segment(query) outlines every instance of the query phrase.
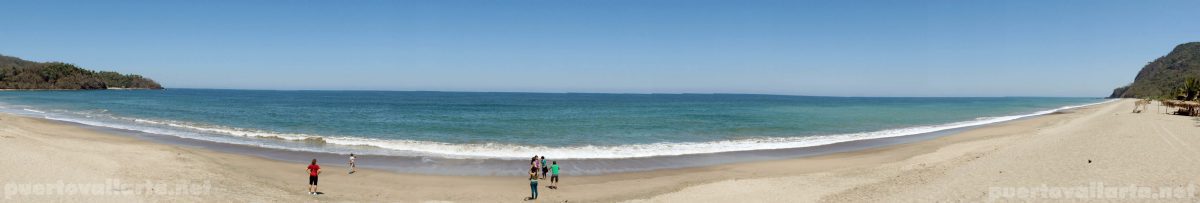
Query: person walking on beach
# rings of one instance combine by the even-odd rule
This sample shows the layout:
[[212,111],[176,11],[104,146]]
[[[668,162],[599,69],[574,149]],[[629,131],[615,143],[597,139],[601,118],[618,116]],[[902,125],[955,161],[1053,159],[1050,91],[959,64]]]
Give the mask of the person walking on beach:
[[349,162],[348,163],[351,170],[349,173],[350,174],[356,173],[355,156],[353,153],[351,153],[349,158]]
[[529,174],[530,185],[531,191],[531,195],[529,199],[533,200],[537,199],[538,193],[537,189],[538,191],[537,185],[538,187],[538,181],[537,168],[531,168]]
[[560,172],[559,165],[557,165],[557,161],[554,161],[552,166],[550,167],[551,175],[550,182],[551,180],[551,186],[549,186],[549,188],[554,189],[558,189],[557,187],[557,183],[559,180],[559,174]]
[[541,156],[540,159],[540,165],[542,166],[541,171],[541,179],[546,179],[549,168],[547,164],[547,161],[544,156]]
[[317,190],[318,176],[320,173],[320,168],[318,164],[317,166],[317,159],[312,159],[311,164],[307,167],[307,171],[309,174],[309,190],[310,194],[314,195],[318,194]]

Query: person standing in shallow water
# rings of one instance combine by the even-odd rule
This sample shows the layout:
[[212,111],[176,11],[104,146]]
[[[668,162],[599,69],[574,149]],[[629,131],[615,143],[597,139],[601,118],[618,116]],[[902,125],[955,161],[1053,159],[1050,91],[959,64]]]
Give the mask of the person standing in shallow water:
[[318,194],[317,190],[318,176],[320,173],[320,168],[318,164],[317,166],[317,159],[312,159],[311,164],[307,167],[307,171],[309,174],[309,190],[310,194],[314,195]]

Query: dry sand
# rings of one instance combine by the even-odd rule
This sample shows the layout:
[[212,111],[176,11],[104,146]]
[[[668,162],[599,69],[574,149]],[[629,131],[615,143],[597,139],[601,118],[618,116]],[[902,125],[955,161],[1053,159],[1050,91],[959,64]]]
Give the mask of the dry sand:
[[[826,201],[838,202],[925,201],[987,201],[994,197],[997,187],[1086,187],[1097,182],[1110,186],[1188,187],[1200,177],[1200,121],[1188,117],[1165,115],[1153,105],[1147,113],[1131,114],[1133,100],[1123,100],[1039,117],[986,126],[931,140],[859,151],[795,159],[720,165],[716,166],[592,176],[564,177],[559,190],[546,189],[547,181],[542,181],[539,202],[803,202]],[[59,122],[0,114],[0,183],[5,186],[0,202],[33,202],[56,201],[83,202],[168,201],[202,202],[255,201],[285,202],[334,201],[411,202],[438,201],[465,202],[519,202],[529,195],[528,181],[523,177],[495,176],[440,176],[397,173],[362,169],[352,176],[346,173],[345,160],[324,160],[320,184],[323,195],[313,196],[306,193],[305,160],[279,161],[194,148],[160,144]],[[114,180],[126,183],[116,188],[100,187],[101,195],[73,193],[59,189],[72,184],[105,184]],[[174,193],[177,185],[192,186],[183,194],[134,193],[142,183],[164,184],[154,192],[165,188]],[[1000,199],[1022,201],[1057,200],[1053,199]],[[1146,199],[1122,199],[1119,201],[1142,201]],[[1098,199],[1067,199],[1071,201]]]

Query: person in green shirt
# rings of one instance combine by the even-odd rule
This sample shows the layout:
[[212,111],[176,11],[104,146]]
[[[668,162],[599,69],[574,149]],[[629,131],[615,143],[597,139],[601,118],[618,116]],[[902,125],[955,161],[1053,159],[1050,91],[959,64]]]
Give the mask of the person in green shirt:
[[559,179],[560,168],[557,164],[557,161],[554,161],[552,166],[550,167],[551,173],[551,184],[550,188],[553,189],[557,189],[557,183]]

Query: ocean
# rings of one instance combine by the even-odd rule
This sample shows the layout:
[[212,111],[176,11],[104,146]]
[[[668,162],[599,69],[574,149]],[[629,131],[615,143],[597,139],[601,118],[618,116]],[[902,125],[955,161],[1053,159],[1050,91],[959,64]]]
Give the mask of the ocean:
[[736,94],[627,94],[370,91],[279,91],[257,90],[169,89],[160,91],[138,90],[74,91],[0,91],[0,111],[15,114],[185,139],[288,151],[399,157],[416,157],[427,160],[526,160],[536,154],[559,160],[593,160],[661,157],[811,147],[851,141],[914,135],[988,124],[1051,113],[1061,109],[1107,101],[1099,98],[1037,98],[1025,97],[967,98],[824,97]]

